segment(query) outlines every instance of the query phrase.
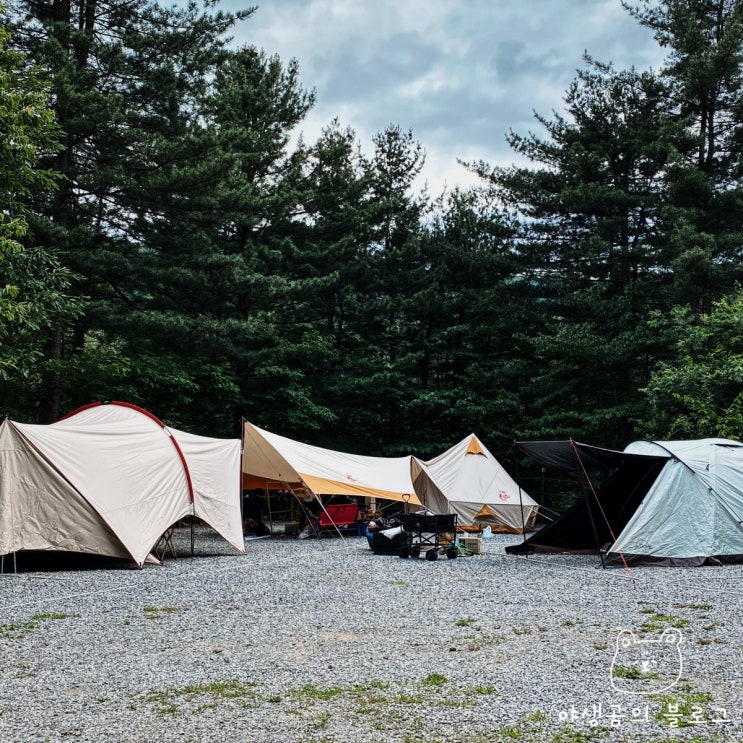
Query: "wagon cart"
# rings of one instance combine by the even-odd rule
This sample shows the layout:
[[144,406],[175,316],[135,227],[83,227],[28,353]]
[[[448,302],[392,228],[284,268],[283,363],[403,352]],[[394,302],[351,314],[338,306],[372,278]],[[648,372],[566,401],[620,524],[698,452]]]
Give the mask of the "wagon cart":
[[444,552],[447,558],[454,559],[459,555],[456,543],[457,514],[402,514],[397,517],[403,528],[403,540],[399,553],[401,558],[418,557],[423,553],[428,561],[433,561],[438,559],[440,552]]

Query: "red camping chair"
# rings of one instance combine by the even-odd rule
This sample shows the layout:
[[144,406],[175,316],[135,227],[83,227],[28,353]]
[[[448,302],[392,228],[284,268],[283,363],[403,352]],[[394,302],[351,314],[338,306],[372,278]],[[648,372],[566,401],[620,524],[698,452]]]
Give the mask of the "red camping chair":
[[327,532],[336,532],[341,529],[349,530],[352,527],[356,527],[357,518],[359,513],[359,507],[357,503],[341,503],[337,504],[328,504],[320,511],[319,518],[319,525],[320,533]]

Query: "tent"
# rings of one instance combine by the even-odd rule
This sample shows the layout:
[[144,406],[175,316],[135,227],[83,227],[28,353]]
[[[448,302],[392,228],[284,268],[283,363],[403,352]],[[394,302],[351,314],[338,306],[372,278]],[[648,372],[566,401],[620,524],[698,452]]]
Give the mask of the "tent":
[[459,526],[473,526],[490,525],[493,531],[519,533],[532,529],[538,510],[538,504],[518,486],[498,461],[475,435],[471,434],[454,446],[431,460],[423,461],[413,456],[411,469],[414,486],[420,500],[432,512],[440,514],[456,513]]
[[6,418],[0,425],[0,555],[25,550],[54,550],[97,554],[131,559],[141,567],[168,528],[186,516],[194,516],[206,522],[239,551],[244,551],[240,507],[240,440],[210,439],[167,428],[158,419],[136,406],[116,402],[87,406],[50,425],[19,424]]
[[267,431],[245,421],[243,447],[243,487],[261,487],[265,489],[271,483],[289,486],[292,490],[303,489],[315,495],[336,495],[359,496],[403,502],[420,505],[411,481],[409,456],[393,458],[373,457],[339,452],[299,442]]
[[516,446],[542,464],[576,472],[585,480],[591,472],[606,472],[605,478],[596,488],[588,481],[583,497],[560,517],[520,544],[506,547],[508,553],[523,554],[537,551],[605,553],[605,564],[688,566],[743,562],[743,443],[725,439],[704,439],[693,441],[658,442],[644,441],[633,442],[622,452],[593,447],[572,441],[554,442],[520,442]]

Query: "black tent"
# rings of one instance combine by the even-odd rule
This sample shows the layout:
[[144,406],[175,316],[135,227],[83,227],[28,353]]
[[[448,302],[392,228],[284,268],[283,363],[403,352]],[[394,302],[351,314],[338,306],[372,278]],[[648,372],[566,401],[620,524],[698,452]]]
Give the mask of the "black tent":
[[[626,525],[667,461],[669,457],[629,453],[600,448],[568,440],[540,442],[516,442],[516,447],[535,460],[551,468],[582,473],[586,482],[584,496],[556,520],[546,525],[523,542],[505,548],[508,554],[531,554],[537,552],[560,552],[599,553],[608,548]],[[592,487],[589,473],[608,472],[608,475],[596,489]]]

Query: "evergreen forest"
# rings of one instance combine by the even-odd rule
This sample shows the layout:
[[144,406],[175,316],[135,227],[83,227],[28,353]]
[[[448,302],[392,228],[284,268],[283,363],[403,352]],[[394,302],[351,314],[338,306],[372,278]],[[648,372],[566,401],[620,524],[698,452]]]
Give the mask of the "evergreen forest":
[[279,434],[323,446],[361,454],[434,456],[474,431],[500,459],[516,439],[567,439],[619,449],[636,440],[743,436],[743,0],[626,0],[624,11],[652,31],[665,56],[658,70],[621,69],[588,55],[565,95],[563,111],[536,114],[540,133],[511,132],[515,166],[468,162],[478,185],[431,195],[415,186],[425,163],[425,143],[395,124],[365,143],[341,120],[330,121],[316,142],[291,136],[315,104],[315,93],[300,84],[298,64],[231,41],[236,24],[249,24],[254,8],[231,14],[212,2],[166,5],[146,0],[2,0],[0,34],[0,413],[22,422],[49,423],[93,400],[120,400],[142,406],[173,427],[211,436],[236,437],[242,417]]

